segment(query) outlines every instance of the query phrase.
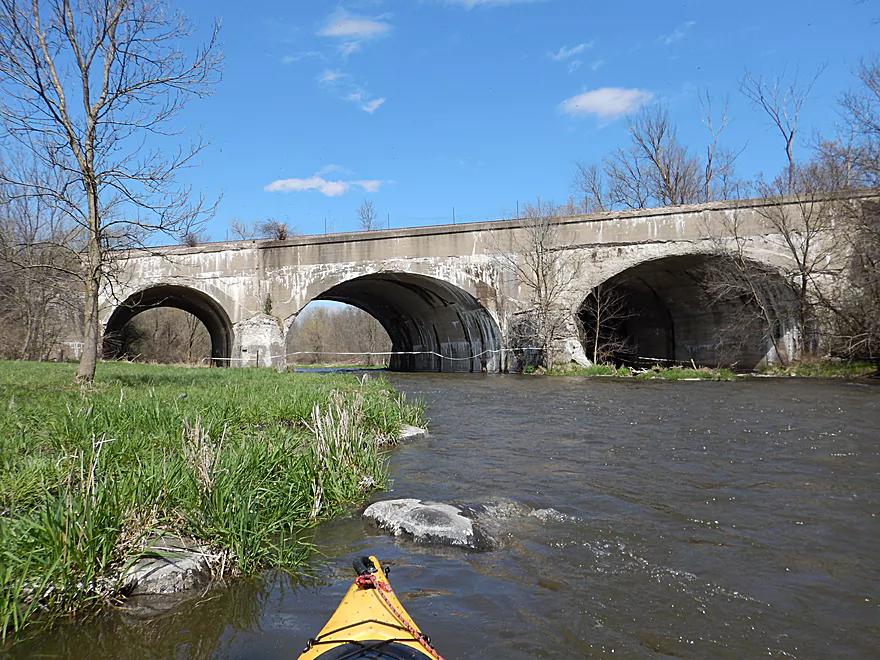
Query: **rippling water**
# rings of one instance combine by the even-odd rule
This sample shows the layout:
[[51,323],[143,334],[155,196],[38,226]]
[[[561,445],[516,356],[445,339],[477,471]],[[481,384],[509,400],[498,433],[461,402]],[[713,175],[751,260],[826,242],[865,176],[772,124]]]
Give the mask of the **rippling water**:
[[252,658],[296,657],[306,639],[317,633],[351,581],[350,559],[367,551],[392,565],[395,590],[447,660],[471,658],[673,657],[696,658],[878,658],[880,637],[880,387],[859,383],[770,379],[731,383],[422,374],[391,374],[395,386],[427,402],[431,434],[396,450],[391,458],[393,490],[376,498],[411,497],[474,504],[508,499],[534,509],[555,509],[555,513],[504,520],[505,547],[489,554],[433,549],[366,533],[357,513],[319,528],[316,539],[326,558],[315,561],[316,579],[305,585],[272,573],[259,580],[240,580],[153,621],[122,613],[45,635],[14,650],[15,657],[113,658],[117,657]]

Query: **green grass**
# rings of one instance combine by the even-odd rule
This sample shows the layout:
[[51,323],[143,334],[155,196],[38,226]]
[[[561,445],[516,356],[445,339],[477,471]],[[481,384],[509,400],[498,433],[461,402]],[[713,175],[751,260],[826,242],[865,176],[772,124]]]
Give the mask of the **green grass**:
[[72,385],[75,365],[0,362],[0,636],[5,642],[36,621],[45,624],[60,616],[87,611],[120,597],[120,574],[139,554],[148,535],[161,529],[188,536],[213,547],[226,574],[253,573],[267,567],[295,569],[309,553],[302,532],[316,521],[333,515],[385,484],[386,470],[380,448],[393,444],[402,423],[422,424],[422,407],[408,403],[380,377],[362,379],[340,374],[283,374],[261,369],[196,369],[113,363],[99,365],[96,384],[85,389]]
[[775,365],[761,369],[760,373],[767,375],[827,378],[849,378],[863,376],[878,372],[878,365],[875,363],[839,360],[815,360],[813,361],[805,361],[786,366]]
[[604,364],[598,364],[587,367],[571,364],[555,363],[553,368],[543,373],[548,375],[579,376],[613,376],[626,378],[649,379],[656,378],[668,380],[696,379],[713,380],[734,380],[743,377],[728,369],[720,368],[711,369],[706,367],[696,368],[688,368],[676,366],[670,367],[662,367],[658,365],[645,371],[634,371],[625,366],[616,368],[612,365]]
[[570,364],[554,363],[553,368],[545,372],[549,375],[582,376],[607,376],[630,377],[633,373],[626,367],[615,368],[613,365],[601,364],[595,364],[588,367],[584,367],[573,363]]
[[668,380],[698,379],[705,380],[734,380],[741,379],[745,377],[725,368],[711,368],[705,367],[699,368],[673,367],[664,367],[656,366],[655,368],[636,374],[635,377],[639,379],[647,379],[658,378]]

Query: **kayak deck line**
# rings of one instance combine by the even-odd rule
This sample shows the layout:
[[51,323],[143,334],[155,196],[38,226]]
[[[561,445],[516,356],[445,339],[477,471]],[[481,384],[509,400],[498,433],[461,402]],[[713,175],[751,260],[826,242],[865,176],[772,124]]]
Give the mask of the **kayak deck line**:
[[370,658],[392,660],[423,660],[427,658],[443,660],[398,600],[388,580],[386,571],[374,556],[355,558],[353,565],[357,576],[331,618],[317,636],[309,640],[299,660],[337,660],[361,658]]

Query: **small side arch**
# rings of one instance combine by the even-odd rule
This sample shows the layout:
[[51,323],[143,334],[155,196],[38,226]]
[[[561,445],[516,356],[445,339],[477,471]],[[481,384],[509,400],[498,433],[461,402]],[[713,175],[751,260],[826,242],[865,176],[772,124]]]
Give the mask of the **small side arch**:
[[106,324],[103,339],[103,351],[105,358],[113,358],[118,356],[120,346],[117,338],[123,327],[132,319],[143,311],[160,307],[171,307],[183,310],[193,315],[203,323],[210,337],[212,361],[215,366],[229,366],[234,334],[229,316],[221,305],[213,297],[194,289],[178,285],[160,284],[142,290],[130,296],[122,303],[114,309]]

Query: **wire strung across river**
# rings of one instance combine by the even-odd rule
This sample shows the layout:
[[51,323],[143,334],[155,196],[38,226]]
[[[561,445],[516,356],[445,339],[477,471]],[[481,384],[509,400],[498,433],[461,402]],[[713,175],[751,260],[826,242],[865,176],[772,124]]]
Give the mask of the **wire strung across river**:
[[[444,355],[435,351],[398,351],[376,352],[350,352],[328,351],[299,351],[276,355],[270,355],[267,359],[272,360],[300,355],[325,355],[348,356],[388,356],[411,355],[433,355],[445,360],[456,361],[470,361],[491,354],[497,354],[506,352],[529,351],[538,351],[542,349],[534,347],[492,349],[487,349],[479,353],[466,357],[454,357]],[[214,357],[212,358],[204,358],[203,361],[211,360],[216,361],[238,361],[247,362],[253,358],[231,358]]]

